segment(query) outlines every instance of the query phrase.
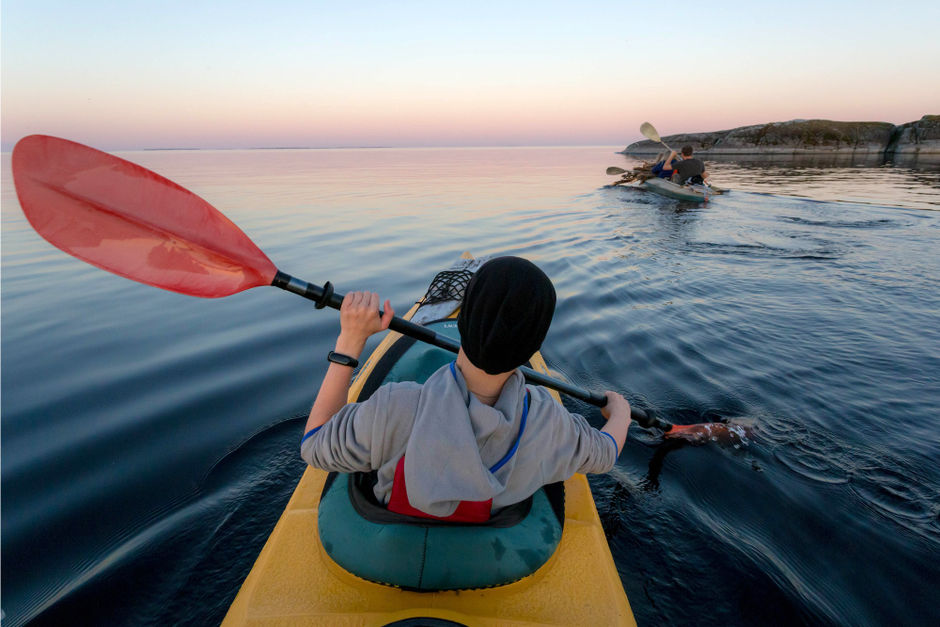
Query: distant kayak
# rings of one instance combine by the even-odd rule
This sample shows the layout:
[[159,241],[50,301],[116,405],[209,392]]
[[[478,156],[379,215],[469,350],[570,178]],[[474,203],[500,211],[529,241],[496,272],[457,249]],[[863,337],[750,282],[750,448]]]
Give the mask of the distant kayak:
[[645,162],[631,170],[627,170],[614,166],[608,167],[606,173],[610,175],[621,175],[620,179],[611,185],[615,186],[636,183],[636,188],[653,192],[663,196],[675,199],[696,202],[706,202],[711,196],[725,194],[728,190],[711,185],[680,185],[668,179],[659,177],[653,172],[653,164]]
[[640,183],[638,187],[669,198],[697,202],[702,202],[707,201],[711,196],[723,194],[726,190],[712,186],[698,185],[680,185],[669,180],[661,178],[650,178]]
[[[636,625],[615,565],[585,475],[577,474],[565,482],[544,487],[524,503],[501,509],[488,524],[438,524],[390,513],[373,496],[368,474],[333,474],[309,467],[223,621],[223,625],[467,625]],[[385,382],[421,381],[454,359],[454,354],[391,331],[380,343],[351,384],[349,402],[364,400]],[[457,338],[456,318],[464,286],[481,261],[466,255],[452,268],[438,275],[425,296],[403,317]],[[549,370],[538,352],[530,360],[531,369],[545,373]]]

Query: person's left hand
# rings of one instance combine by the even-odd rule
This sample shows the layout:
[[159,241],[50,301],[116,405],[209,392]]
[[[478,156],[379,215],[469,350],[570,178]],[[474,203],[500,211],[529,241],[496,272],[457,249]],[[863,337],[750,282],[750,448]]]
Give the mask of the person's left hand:
[[340,311],[341,331],[336,343],[336,351],[353,357],[358,358],[369,336],[387,329],[394,315],[394,311],[388,298],[384,304],[384,311],[382,317],[378,315],[379,298],[378,294],[370,292],[351,292],[345,295]]

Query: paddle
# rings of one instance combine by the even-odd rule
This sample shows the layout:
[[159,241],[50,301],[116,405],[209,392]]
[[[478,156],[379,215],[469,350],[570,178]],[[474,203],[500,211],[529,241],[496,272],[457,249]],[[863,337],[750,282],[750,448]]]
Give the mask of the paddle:
[[[32,135],[18,141],[12,155],[13,177],[20,204],[30,224],[46,240],[67,253],[100,268],[138,282],[193,296],[212,298],[228,296],[258,286],[272,285],[314,301],[317,307],[339,309],[344,296],[335,293],[329,281],[322,288],[279,271],[267,256],[232,222],[199,196],[146,168],[84,145],[51,136]],[[529,382],[551,388],[601,408],[606,404],[605,397],[523,367],[522,371]],[[457,341],[395,316],[389,329],[455,353],[460,349]],[[673,426],[634,407],[631,416],[639,425],[668,431]]]
[[616,175],[623,174],[628,171],[624,169],[619,167],[613,166],[607,167],[606,174],[609,175]]
[[673,151],[660,137],[656,129],[648,122],[644,122],[640,128],[641,133],[648,139],[660,143],[668,150]]

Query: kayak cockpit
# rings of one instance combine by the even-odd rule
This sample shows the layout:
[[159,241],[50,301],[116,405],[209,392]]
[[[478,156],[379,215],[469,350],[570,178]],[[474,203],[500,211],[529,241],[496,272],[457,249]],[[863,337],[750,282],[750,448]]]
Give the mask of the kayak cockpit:
[[501,509],[487,523],[460,523],[407,516],[391,512],[377,501],[372,490],[375,480],[374,473],[330,473],[321,494],[318,515],[318,530],[322,545],[332,560],[345,570],[369,581],[416,591],[458,590],[502,586],[519,580],[535,572],[554,554],[562,535],[565,512],[563,483],[549,484],[521,503]]

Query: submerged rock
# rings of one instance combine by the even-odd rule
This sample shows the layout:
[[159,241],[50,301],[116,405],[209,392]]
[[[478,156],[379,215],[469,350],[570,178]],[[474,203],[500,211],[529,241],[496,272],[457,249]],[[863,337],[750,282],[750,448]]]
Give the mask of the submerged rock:
[[[662,139],[676,150],[689,143],[697,153],[716,155],[772,154],[777,155],[828,154],[888,154],[899,153],[940,154],[940,115],[925,115],[921,120],[897,126],[886,122],[848,122],[825,120],[795,120],[748,126],[720,131],[671,135]],[[623,154],[653,154],[663,150],[662,144],[647,140],[630,144]]]

